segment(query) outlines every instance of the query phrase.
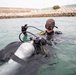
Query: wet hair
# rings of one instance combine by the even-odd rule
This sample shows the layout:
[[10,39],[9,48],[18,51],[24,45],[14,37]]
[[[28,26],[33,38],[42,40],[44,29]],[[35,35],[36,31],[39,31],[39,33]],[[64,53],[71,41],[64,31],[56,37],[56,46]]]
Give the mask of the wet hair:
[[48,19],[46,22],[45,27],[46,29],[51,30],[55,27],[55,21],[52,19]]

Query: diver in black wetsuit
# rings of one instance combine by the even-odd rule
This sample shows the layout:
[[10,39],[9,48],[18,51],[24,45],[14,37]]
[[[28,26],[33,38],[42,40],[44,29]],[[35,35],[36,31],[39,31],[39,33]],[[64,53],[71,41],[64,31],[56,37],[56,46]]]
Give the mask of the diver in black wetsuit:
[[54,29],[53,31],[54,27],[59,28],[56,26],[55,25],[55,20],[53,19],[48,19],[46,22],[45,26],[46,30],[47,40],[48,40],[52,39],[54,34],[62,34],[62,32],[58,31],[54,31]]
[[55,20],[53,19],[49,19],[46,21],[45,28],[46,28],[45,32],[40,32],[40,36],[45,37],[45,38],[48,42],[52,43],[52,40],[55,44],[56,42],[56,40],[55,39],[60,36],[58,35],[63,33],[60,31],[54,31],[54,27],[58,28],[59,27],[55,26]]
[[47,35],[46,39],[49,40],[53,38],[54,30],[53,30],[55,26],[55,21],[52,19],[48,19],[46,22],[45,26],[46,30],[46,35]]

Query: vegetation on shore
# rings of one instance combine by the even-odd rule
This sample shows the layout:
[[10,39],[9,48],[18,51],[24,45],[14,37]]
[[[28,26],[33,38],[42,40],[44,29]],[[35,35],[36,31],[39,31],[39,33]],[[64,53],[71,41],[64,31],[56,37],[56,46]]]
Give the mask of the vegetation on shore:
[[59,9],[61,7],[59,5],[55,5],[54,7],[53,5],[53,9]]

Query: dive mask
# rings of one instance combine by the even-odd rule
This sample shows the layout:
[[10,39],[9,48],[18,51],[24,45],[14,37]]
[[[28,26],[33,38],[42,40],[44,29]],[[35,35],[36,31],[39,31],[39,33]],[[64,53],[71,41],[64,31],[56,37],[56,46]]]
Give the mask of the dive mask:
[[57,29],[58,27],[51,24],[47,24],[49,25],[45,25],[45,28],[49,30],[53,30],[55,26]]

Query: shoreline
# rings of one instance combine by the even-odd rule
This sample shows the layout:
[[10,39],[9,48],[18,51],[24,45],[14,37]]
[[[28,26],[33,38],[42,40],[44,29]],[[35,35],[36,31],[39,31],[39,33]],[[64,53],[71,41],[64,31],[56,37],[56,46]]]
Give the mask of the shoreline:
[[0,19],[4,19],[13,18],[29,18],[42,17],[75,17],[76,15],[76,13],[56,13],[58,14],[52,13],[54,14],[39,14],[33,15],[35,14],[29,15],[15,15],[7,16],[9,15],[1,16],[0,15]]
[[1,11],[0,14],[0,19],[14,18],[28,18],[41,17],[75,17],[76,15],[76,7],[71,8],[73,7],[69,8],[61,8],[56,10],[52,9],[46,10],[34,10],[27,12],[24,11],[26,10],[20,11],[21,9],[12,10],[11,8],[11,11],[7,9],[9,11],[7,12],[8,11],[5,12]]

